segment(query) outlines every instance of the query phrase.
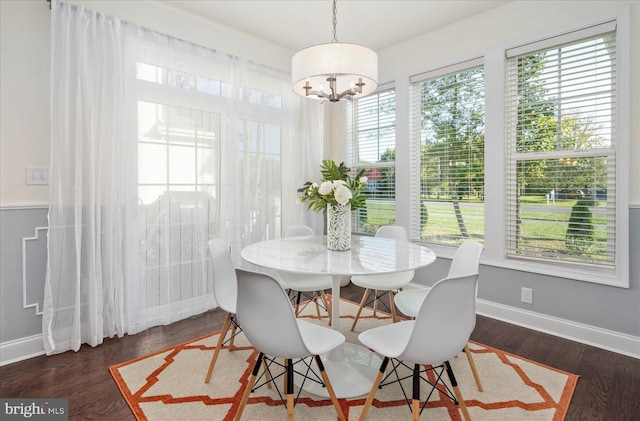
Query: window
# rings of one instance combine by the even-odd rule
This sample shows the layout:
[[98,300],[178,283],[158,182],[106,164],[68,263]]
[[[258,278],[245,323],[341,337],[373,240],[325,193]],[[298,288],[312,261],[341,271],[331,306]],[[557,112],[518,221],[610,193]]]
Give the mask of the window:
[[437,244],[456,245],[469,238],[482,242],[484,237],[484,70],[481,60],[476,60],[411,77],[411,148],[410,152],[412,185],[411,192],[412,238]]
[[616,176],[617,154],[616,109],[617,71],[615,22],[611,22],[513,49],[507,52],[506,122],[507,238],[506,252],[508,257],[556,264],[560,263],[583,266],[583,270],[603,269],[614,270],[617,263],[617,199]]
[[364,175],[368,178],[367,187],[365,194],[367,198],[366,207],[354,211],[353,232],[374,234],[379,226],[395,224],[395,168],[396,124],[395,89],[391,88],[383,89],[364,98],[353,101],[349,106],[348,115],[348,140],[347,164],[355,176],[360,170],[365,169]]
[[282,182],[280,153],[281,149],[282,131],[282,125],[253,120],[238,120],[238,160],[246,171],[252,173],[250,179],[255,181],[255,185],[243,189],[237,194],[242,194],[244,206],[242,220],[246,227],[245,237],[247,242],[251,243],[279,236],[281,228],[281,188]]
[[174,310],[181,314],[185,308],[201,311],[211,307],[213,287],[207,241],[214,237],[223,238],[236,256],[245,244],[278,236],[281,224],[281,149],[291,110],[284,104],[291,88],[284,74],[271,74],[269,69],[249,67],[233,76],[231,60],[227,57],[187,45],[187,51],[141,42],[137,58],[135,87],[137,99],[138,227],[140,290],[140,309],[148,319],[160,318]]
[[139,213],[140,274],[146,285],[145,297],[147,309],[192,299],[211,292],[205,269],[208,261],[206,242],[218,234],[220,185],[219,174],[221,127],[221,118],[220,114],[187,107],[182,107],[146,101],[138,101],[138,195]]

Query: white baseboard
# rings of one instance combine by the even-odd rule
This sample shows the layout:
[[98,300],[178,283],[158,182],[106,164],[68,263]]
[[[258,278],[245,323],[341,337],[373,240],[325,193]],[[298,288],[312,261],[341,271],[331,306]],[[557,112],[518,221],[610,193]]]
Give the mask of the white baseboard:
[[17,362],[45,354],[42,335],[40,334],[1,343],[0,344],[0,366],[2,366]]
[[[476,308],[477,314],[509,323],[596,347],[640,359],[640,337],[630,335],[572,321],[484,300],[478,299]],[[407,288],[429,288],[418,284],[409,284]]]

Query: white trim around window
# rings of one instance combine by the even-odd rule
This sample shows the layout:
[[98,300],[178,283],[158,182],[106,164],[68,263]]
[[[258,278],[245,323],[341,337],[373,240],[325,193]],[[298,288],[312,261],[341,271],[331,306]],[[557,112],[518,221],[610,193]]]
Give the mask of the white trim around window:
[[[629,174],[630,99],[629,95],[630,43],[630,12],[627,7],[609,12],[600,17],[579,22],[506,42],[481,53],[471,54],[467,58],[483,56],[485,71],[485,213],[486,217],[485,234],[485,247],[481,262],[486,265],[625,288],[629,286]],[[567,263],[558,264],[552,261],[530,261],[507,257],[506,222],[507,180],[505,174],[505,94],[507,63],[507,51],[578,31],[584,28],[592,28],[598,25],[610,25],[611,20],[616,22],[617,65],[616,76],[617,93],[616,98],[616,172],[616,231],[616,261],[614,270]],[[441,257],[451,257],[456,248],[428,244]],[[462,56],[457,62],[452,62],[429,69],[412,79],[439,71],[442,67],[466,62]],[[403,202],[398,204],[398,209],[410,206],[408,197],[404,196],[397,198]]]

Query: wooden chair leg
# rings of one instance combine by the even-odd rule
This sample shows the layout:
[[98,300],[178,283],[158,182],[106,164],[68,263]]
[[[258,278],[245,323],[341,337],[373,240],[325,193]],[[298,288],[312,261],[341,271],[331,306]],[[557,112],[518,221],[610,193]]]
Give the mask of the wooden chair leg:
[[412,396],[412,421],[419,421],[420,415],[420,364],[414,364],[413,374],[412,379],[413,385]]
[[394,323],[397,321],[395,308],[394,301],[394,295],[393,291],[389,291],[388,294],[392,316],[392,322]]
[[329,326],[332,326],[332,312],[329,301],[327,298],[324,290],[320,290],[320,294],[325,307],[327,310],[328,315],[329,319]]
[[411,407],[412,407],[412,421],[419,421],[420,417],[420,400],[413,399]]
[[378,290],[375,290],[374,293],[374,297],[373,310],[373,314],[374,318],[377,314],[378,302]]
[[231,320],[232,314],[228,313],[223,324],[222,329],[219,334],[219,338],[213,355],[209,365],[208,370],[206,374],[204,382],[209,383],[211,377],[221,348],[227,333]]
[[372,386],[371,390],[363,407],[362,412],[359,418],[359,421],[363,421],[364,420],[369,409],[372,404],[380,383],[381,382],[387,367],[389,361],[389,357],[385,357],[380,367],[379,372]]
[[360,316],[362,310],[366,302],[366,300],[370,291],[369,289],[365,289],[360,305],[358,310],[351,328],[351,331],[354,331],[355,327]]
[[470,421],[470,416],[464,400],[462,395],[460,391],[452,369],[448,361],[447,360],[444,364],[455,396],[458,403],[462,412],[463,417],[465,421]]
[[458,386],[454,387],[453,388],[454,394],[455,394],[458,401],[465,421],[471,421],[470,415],[467,408],[464,400]]
[[286,369],[287,373],[286,378],[286,383],[287,405],[287,421],[294,421],[294,405],[295,401],[294,392],[294,385],[293,364],[291,359],[286,359]]
[[315,358],[317,364],[322,378],[324,382],[334,407],[338,415],[339,421],[345,421],[345,418],[333,388],[326,373],[324,366],[319,356],[316,355]]
[[260,353],[257,360],[251,375],[249,379],[245,390],[239,407],[235,417],[235,421],[239,421],[247,402],[254,384],[261,365],[263,360],[264,354]]
[[478,391],[483,392],[483,387],[477,371],[477,370],[473,357],[467,343],[464,348],[464,351],[468,360],[470,367],[476,383],[478,390]]
[[320,307],[318,303],[319,294],[316,290],[312,293],[314,294],[313,299],[315,304],[317,316],[318,320],[321,320]]

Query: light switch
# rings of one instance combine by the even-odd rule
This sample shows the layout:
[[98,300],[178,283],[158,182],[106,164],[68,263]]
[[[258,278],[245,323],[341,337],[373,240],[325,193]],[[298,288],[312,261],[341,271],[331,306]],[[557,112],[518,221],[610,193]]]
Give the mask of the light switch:
[[26,168],[26,185],[49,185],[49,168]]

